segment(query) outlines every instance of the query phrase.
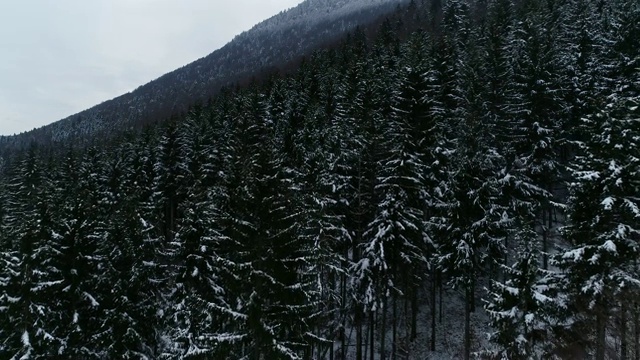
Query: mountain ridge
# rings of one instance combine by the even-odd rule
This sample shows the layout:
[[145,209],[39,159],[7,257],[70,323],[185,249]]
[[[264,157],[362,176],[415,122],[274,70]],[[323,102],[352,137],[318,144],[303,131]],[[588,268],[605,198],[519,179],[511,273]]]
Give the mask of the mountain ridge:
[[132,130],[150,122],[162,120],[185,111],[195,103],[207,101],[224,87],[232,87],[239,83],[270,69],[289,63],[306,55],[326,42],[391,11],[397,6],[409,1],[403,0],[347,1],[342,0],[307,0],[297,6],[283,11],[255,25],[250,29],[237,35],[228,43],[207,55],[157,78],[130,91],[50,124],[16,135],[0,136],[0,151],[13,148],[23,148],[30,143],[49,144],[71,139],[80,143],[93,136],[110,135],[115,128],[120,132]]

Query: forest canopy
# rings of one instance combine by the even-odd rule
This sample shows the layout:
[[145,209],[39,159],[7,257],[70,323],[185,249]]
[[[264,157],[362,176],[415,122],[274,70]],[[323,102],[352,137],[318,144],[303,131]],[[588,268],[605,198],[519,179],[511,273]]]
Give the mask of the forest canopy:
[[[405,5],[380,23],[373,37],[360,27],[334,47],[318,50],[291,73],[235,90],[228,89],[186,113],[136,133],[80,147],[60,142],[53,148],[34,145],[8,159],[0,179],[0,359],[394,359],[414,356],[420,343],[428,344],[428,351],[439,352],[442,325],[458,315],[465,321],[456,358],[534,359],[539,358],[638,358],[640,351],[640,43],[640,6],[636,0],[488,1],[445,0]],[[472,326],[477,318],[487,318],[490,343]],[[460,298],[461,311],[443,314],[443,301]]]

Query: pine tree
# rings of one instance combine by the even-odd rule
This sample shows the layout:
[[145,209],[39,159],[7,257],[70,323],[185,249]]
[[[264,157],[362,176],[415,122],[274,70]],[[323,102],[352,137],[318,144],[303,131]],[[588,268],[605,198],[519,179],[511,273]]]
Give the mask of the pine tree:
[[[14,267],[12,263],[12,246],[10,238],[8,235],[9,230],[6,221],[8,215],[6,212],[9,207],[9,197],[6,180],[9,169],[2,169],[3,176],[0,179],[0,267],[0,324],[8,324],[7,309],[5,294],[10,279],[9,272]],[[9,338],[11,330],[5,325],[0,326],[0,338],[5,339]],[[5,354],[5,345],[3,340],[0,344],[0,354]]]
[[101,174],[101,207],[108,214],[104,230],[104,240],[107,250],[101,247],[106,267],[104,274],[99,280],[100,288],[108,288],[107,292],[100,295],[105,319],[101,322],[98,338],[104,349],[104,356],[111,358],[135,359],[140,358],[152,358],[158,354],[158,334],[161,330],[157,314],[164,310],[159,304],[160,300],[159,293],[161,280],[156,252],[160,238],[154,231],[154,218],[151,212],[153,177],[151,172],[153,165],[148,149],[147,139],[122,146],[114,152],[114,157],[103,166]]
[[525,359],[540,358],[542,354],[549,352],[549,348],[551,333],[551,326],[555,324],[555,314],[563,310],[563,304],[558,302],[549,285],[553,283],[554,278],[553,274],[539,268],[539,260],[537,240],[538,236],[529,226],[524,225],[514,240],[518,244],[516,249],[518,254],[514,264],[510,266],[504,265],[504,269],[508,280],[504,282],[492,281],[493,286],[485,306],[491,320],[491,325],[494,330],[490,335],[490,340],[498,345],[500,349],[490,354],[492,358],[511,359]]
[[55,314],[48,320],[52,327],[57,327],[56,335],[62,342],[58,354],[73,357],[99,357],[102,349],[96,348],[95,336],[102,318],[96,276],[105,267],[97,248],[102,238],[97,196],[100,192],[98,187],[100,155],[96,149],[89,149],[83,159],[77,159],[71,150],[66,157],[64,164],[55,183],[55,198],[56,209],[53,228],[55,252],[51,254],[51,260],[60,280],[54,290],[60,294],[55,304]]
[[470,315],[475,309],[475,289],[480,273],[485,266],[491,266],[504,257],[504,241],[507,230],[513,220],[509,209],[503,198],[503,182],[505,159],[497,150],[490,125],[484,118],[486,105],[483,96],[484,90],[480,76],[477,43],[477,34],[469,31],[466,11],[463,6],[453,4],[445,10],[445,29],[450,29],[451,47],[459,60],[460,71],[454,79],[455,88],[452,98],[454,106],[446,120],[450,125],[447,135],[455,140],[456,148],[451,160],[446,187],[445,202],[440,206],[443,211],[440,226],[446,237],[439,241],[439,267],[450,276],[452,284],[463,291],[465,300],[464,357],[469,359],[471,351]]
[[[350,273],[356,271],[354,266],[361,258],[360,244],[364,242],[363,235],[375,209],[373,196],[374,192],[376,168],[379,155],[380,134],[378,128],[380,115],[376,113],[376,97],[371,66],[365,60],[348,69],[338,88],[335,124],[343,133],[344,139],[339,147],[343,154],[338,161],[341,174],[349,181],[350,195],[347,199],[349,207],[345,215],[345,222],[350,224],[349,229],[351,236],[350,260],[351,264]],[[353,301],[354,323],[356,334],[356,358],[362,360],[364,355],[364,339],[363,326],[365,322],[365,314],[361,294],[360,283],[351,281],[349,292]],[[369,312],[369,322],[372,323],[373,312]]]
[[52,229],[52,207],[50,179],[45,176],[45,166],[36,147],[31,147],[23,159],[19,161],[14,176],[9,185],[13,195],[8,210],[7,224],[10,230],[7,235],[12,238],[11,252],[4,258],[6,275],[3,299],[7,323],[2,325],[7,336],[3,342],[4,357],[44,358],[56,353],[63,339],[56,338],[48,320],[54,315],[52,299],[54,294],[51,290],[61,282],[53,265],[54,245],[55,234]]
[[563,70],[562,79],[564,84],[567,109],[563,113],[564,120],[562,122],[563,158],[568,158],[576,151],[571,142],[578,139],[581,119],[585,116],[595,113],[603,97],[609,93],[607,82],[608,66],[604,60],[607,50],[607,38],[604,28],[603,16],[598,14],[598,2],[591,0],[573,0],[567,2],[561,14],[562,16],[559,29],[561,47],[558,51]]
[[638,244],[640,208],[637,196],[640,185],[638,181],[640,169],[638,155],[640,132],[638,117],[638,97],[621,97],[596,114],[583,120],[586,134],[592,134],[581,145],[581,150],[572,167],[573,179],[569,201],[569,220],[563,234],[573,247],[557,255],[556,264],[566,272],[566,287],[575,319],[572,327],[585,338],[572,340],[581,342],[585,347],[595,349],[595,359],[604,359],[607,348],[607,320],[615,315],[630,294],[637,294],[638,274],[635,263],[639,248]]
[[205,140],[213,135],[200,119],[190,119],[181,127],[181,158],[184,162],[186,191],[184,200],[179,207],[182,217],[178,222],[176,236],[170,247],[172,273],[176,274],[176,287],[168,298],[173,307],[169,311],[169,331],[167,338],[173,346],[168,350],[178,358],[208,358],[227,355],[225,347],[235,340],[227,331],[225,317],[239,316],[234,312],[231,304],[226,303],[221,273],[225,271],[221,268],[229,264],[220,255],[221,244],[228,242],[220,230],[219,195],[220,186],[215,181],[217,170],[211,166],[216,162],[214,148]]
[[178,211],[178,207],[183,198],[184,165],[180,160],[180,147],[176,119],[172,119],[166,126],[158,144],[158,153],[154,167],[154,173],[156,177],[154,181],[154,201],[158,207],[158,213],[162,214],[158,228],[162,233],[167,243],[172,242],[175,235],[177,221],[180,216]]
[[430,270],[431,294],[431,350],[435,352],[436,326],[436,315],[437,267],[432,264],[436,246],[434,239],[436,238],[432,219],[436,217],[438,212],[437,205],[441,199],[440,185],[446,177],[443,171],[446,167],[446,141],[444,137],[444,124],[436,122],[443,119],[432,116],[433,102],[428,98],[430,66],[428,59],[430,39],[424,32],[418,32],[408,42],[403,50],[399,76],[400,80],[398,92],[394,107],[394,114],[399,120],[403,136],[395,141],[407,142],[409,152],[416,156],[414,165],[423,169],[419,175],[420,182],[418,187],[414,187],[409,197],[410,203],[422,213],[422,232],[421,251],[427,269],[402,267],[405,284],[400,284],[406,300],[411,302],[411,315],[405,314],[410,323],[409,338],[415,340],[417,336],[418,299],[421,286],[425,280],[422,272]]
[[556,208],[560,207],[557,200],[553,198],[553,186],[561,176],[560,150],[561,138],[563,99],[561,84],[562,74],[559,65],[557,42],[554,36],[556,30],[549,10],[542,2],[532,1],[521,8],[520,21],[514,28],[514,35],[508,50],[513,54],[512,63],[513,77],[509,87],[505,110],[507,119],[512,119],[512,135],[509,147],[513,149],[510,157],[515,169],[513,175],[519,175],[542,190],[531,196],[532,200],[541,205],[540,227],[543,238],[542,244],[543,268],[547,268],[547,256],[553,225],[553,215]]

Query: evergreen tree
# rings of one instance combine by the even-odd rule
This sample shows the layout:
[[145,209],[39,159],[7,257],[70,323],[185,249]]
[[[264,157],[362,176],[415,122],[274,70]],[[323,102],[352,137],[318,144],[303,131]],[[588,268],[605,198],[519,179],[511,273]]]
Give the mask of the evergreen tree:
[[511,213],[503,198],[505,159],[497,150],[489,124],[484,117],[486,105],[483,96],[484,91],[479,74],[479,57],[476,45],[477,33],[469,32],[464,7],[453,6],[445,10],[445,28],[451,28],[452,49],[459,55],[460,71],[455,79],[455,106],[446,120],[451,128],[447,133],[456,143],[455,152],[452,157],[446,187],[446,201],[440,206],[443,210],[443,215],[440,225],[446,237],[439,242],[439,267],[451,277],[452,284],[463,291],[465,300],[465,338],[464,354],[466,360],[470,357],[471,349],[470,316],[475,310],[475,291],[477,282],[481,272],[487,265],[491,266],[504,257],[504,241],[507,230],[513,221]]
[[595,359],[604,359],[607,348],[607,322],[620,308],[630,294],[637,294],[638,274],[635,266],[638,249],[640,207],[637,196],[640,184],[638,183],[640,167],[637,155],[639,146],[638,97],[627,98],[623,97],[609,105],[598,113],[583,120],[586,133],[592,135],[582,144],[580,154],[572,166],[573,180],[569,202],[569,221],[563,234],[573,247],[557,255],[556,264],[566,272],[566,287],[575,319],[572,325],[585,338],[572,340],[581,342],[585,347],[595,349]]
[[98,245],[101,241],[103,227],[98,208],[100,153],[95,149],[89,149],[86,156],[81,159],[76,159],[72,151],[68,153],[55,184],[55,201],[57,210],[54,216],[53,232],[55,241],[53,245],[55,252],[50,255],[59,281],[54,290],[58,295],[53,316],[48,319],[52,327],[57,327],[56,335],[62,343],[57,354],[72,357],[100,357],[102,350],[98,348],[95,339],[99,324],[102,320],[98,281],[97,276],[104,267]]
[[136,143],[121,146],[114,157],[103,166],[102,172],[101,191],[102,199],[101,206],[107,214],[105,229],[104,243],[108,249],[102,253],[106,264],[105,275],[99,281],[100,287],[109,289],[107,293],[103,293],[101,302],[104,310],[104,319],[101,323],[98,337],[106,357],[127,359],[152,358],[158,353],[158,335],[160,328],[158,313],[164,310],[159,304],[160,277],[156,252],[160,239],[154,231],[151,207],[153,176],[150,172],[153,166],[145,140]]
[[503,265],[508,280],[504,282],[492,281],[493,286],[485,306],[491,320],[491,325],[494,330],[490,335],[490,340],[497,344],[501,349],[490,354],[492,358],[511,359],[524,359],[541,358],[542,354],[549,352],[549,348],[551,333],[551,326],[555,324],[557,312],[564,310],[562,304],[557,302],[555,295],[550,288],[554,278],[553,274],[539,268],[538,246],[536,243],[537,235],[529,226],[524,226],[514,240],[518,243],[517,250],[518,255],[514,264],[510,266]]
[[10,358],[45,358],[57,353],[62,343],[62,339],[56,338],[49,319],[55,315],[55,302],[51,300],[56,298],[53,289],[61,283],[57,269],[53,266],[54,244],[55,235],[52,228],[52,208],[55,203],[51,198],[51,183],[45,172],[45,167],[36,148],[31,147],[25,157],[19,162],[9,187],[13,193],[8,210],[7,224],[12,242],[11,251],[4,260],[6,275],[4,279],[5,285],[3,299],[6,323],[3,323],[4,332],[7,336],[3,341],[3,356]]
[[173,346],[168,350],[178,358],[210,358],[214,356],[224,356],[224,346],[231,340],[225,332],[224,315],[234,315],[232,306],[225,302],[223,285],[221,281],[221,267],[228,264],[219,256],[220,246],[226,240],[219,229],[218,196],[219,185],[215,186],[216,169],[211,167],[215,162],[213,148],[205,140],[212,135],[204,123],[199,120],[191,119],[181,127],[181,158],[184,163],[186,188],[185,199],[178,208],[183,216],[178,222],[176,236],[170,247],[172,273],[176,276],[176,287],[169,297],[172,307],[167,314],[170,318],[167,338]]
[[513,77],[509,87],[509,91],[505,108],[507,119],[511,119],[512,135],[509,146],[512,152],[508,159],[513,162],[509,166],[514,168],[513,175],[519,176],[532,185],[544,190],[531,194],[530,199],[541,205],[540,227],[543,239],[542,244],[543,268],[547,268],[547,256],[553,225],[553,213],[559,206],[558,201],[553,198],[553,186],[561,177],[560,148],[562,123],[563,95],[561,85],[562,73],[559,66],[557,43],[554,35],[556,31],[552,17],[548,9],[542,2],[532,1],[523,6],[520,15],[522,19],[515,28],[509,51],[513,54]]

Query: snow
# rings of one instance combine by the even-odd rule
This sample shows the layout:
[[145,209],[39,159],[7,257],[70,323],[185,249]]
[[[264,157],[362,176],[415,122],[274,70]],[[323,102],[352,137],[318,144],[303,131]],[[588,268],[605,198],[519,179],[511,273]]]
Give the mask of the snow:
[[28,333],[29,332],[25,330],[22,335],[21,338],[21,340],[22,342],[25,347],[30,347],[30,338]]
[[530,313],[525,315],[525,322],[528,324],[532,324],[534,320],[535,316],[535,315]]
[[640,209],[638,205],[632,201],[627,199],[624,200],[626,207],[628,207],[629,208],[635,217],[640,217]]
[[617,254],[617,248],[613,241],[609,240],[608,239],[601,247],[601,248],[607,251],[615,254],[616,252]]
[[581,247],[582,248],[578,248],[565,252],[562,257],[564,259],[572,259],[576,262],[582,259],[583,258],[585,249]]
[[613,174],[611,175],[615,176],[619,175],[622,169],[622,167],[618,165],[617,164],[615,160],[611,160],[609,165],[609,169]]
[[614,203],[615,203],[615,199],[611,197],[606,197],[601,203],[605,209],[606,210],[611,210]]
[[90,301],[92,307],[99,307],[100,305],[93,296],[92,296],[86,292],[83,293],[83,294],[86,299]]

